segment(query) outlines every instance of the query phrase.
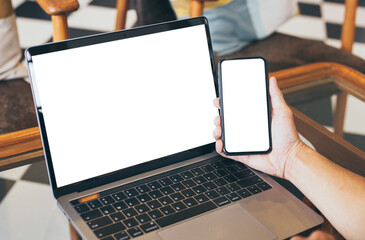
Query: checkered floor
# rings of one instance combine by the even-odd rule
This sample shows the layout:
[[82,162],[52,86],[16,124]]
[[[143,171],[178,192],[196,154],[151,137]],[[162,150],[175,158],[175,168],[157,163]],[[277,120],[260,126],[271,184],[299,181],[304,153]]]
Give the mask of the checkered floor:
[[[69,239],[67,220],[59,211],[49,186],[46,168],[43,161],[32,165],[21,167],[0,173],[0,239]],[[280,32],[305,38],[320,40],[335,47],[341,46],[339,38],[342,19],[344,11],[343,0],[299,0],[299,6],[301,14],[294,17],[280,27]],[[81,6],[79,10],[69,15],[68,20],[71,38],[103,32],[113,31],[116,13],[115,6],[116,0],[79,0]],[[52,24],[49,16],[42,11],[34,1],[12,0],[17,17],[17,23],[21,47],[24,49],[30,46],[41,44],[52,40]],[[358,114],[365,109],[364,103],[350,97],[347,115],[351,117],[345,123],[346,139],[365,151],[365,115]],[[356,40],[353,53],[365,59],[365,0],[359,0],[359,5],[356,22],[357,26],[356,33]],[[331,110],[331,99],[313,104],[320,107],[315,107],[307,105],[300,106],[302,110],[315,118],[317,111],[323,111],[322,105]],[[136,13],[133,9],[132,3],[131,8],[128,12],[127,27],[133,26],[137,19]],[[332,119],[316,119],[323,124],[331,126]]]

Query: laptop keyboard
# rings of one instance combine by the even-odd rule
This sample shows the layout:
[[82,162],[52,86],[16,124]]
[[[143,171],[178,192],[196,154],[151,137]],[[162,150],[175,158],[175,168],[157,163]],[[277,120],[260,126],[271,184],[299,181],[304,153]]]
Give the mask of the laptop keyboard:
[[98,238],[105,240],[124,240],[134,238],[192,217],[264,191],[272,187],[243,164],[220,157],[216,157],[204,161],[177,169],[130,184],[111,189],[83,198],[70,201],[75,209]]

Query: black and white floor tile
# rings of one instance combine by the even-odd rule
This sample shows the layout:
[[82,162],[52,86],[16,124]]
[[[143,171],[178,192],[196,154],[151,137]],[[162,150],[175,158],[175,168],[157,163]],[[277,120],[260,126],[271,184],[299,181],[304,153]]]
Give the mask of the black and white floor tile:
[[[11,170],[0,172],[0,239],[8,240],[29,239],[69,239],[69,235],[67,221],[57,206],[49,185],[47,173],[44,161],[31,165],[16,168]],[[343,0],[299,0],[300,14],[290,19],[280,27],[279,31],[288,34],[304,38],[320,40],[334,47],[340,47],[340,27],[344,12]],[[115,8],[116,0],[80,0],[80,9],[68,16],[71,38],[103,32],[113,31],[116,12]],[[12,0],[17,17],[17,23],[21,47],[24,49],[31,46],[48,42],[52,40],[52,24],[49,16],[42,11],[35,1]],[[355,98],[349,98],[348,103],[347,114],[349,118],[345,120],[345,137],[365,151],[365,104]],[[353,53],[365,59],[365,0],[359,0],[356,22],[357,27],[356,34],[356,41],[354,45]],[[127,19],[127,27],[133,26],[137,19],[136,11],[129,9]],[[317,109],[313,108],[313,104],[300,106],[303,111],[307,111],[309,115],[316,116]],[[332,119],[317,119],[325,125],[331,125]],[[317,105],[330,105],[333,100],[314,104]]]

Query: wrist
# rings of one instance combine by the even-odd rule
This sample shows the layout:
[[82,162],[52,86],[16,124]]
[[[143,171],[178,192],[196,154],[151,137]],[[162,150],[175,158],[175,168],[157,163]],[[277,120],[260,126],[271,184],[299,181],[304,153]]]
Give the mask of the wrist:
[[298,169],[299,169],[297,165],[302,158],[301,157],[304,153],[305,149],[309,147],[305,144],[298,138],[297,140],[292,146],[288,152],[285,165],[284,172],[283,177],[284,175],[284,179],[288,180],[293,183],[294,178],[297,174]]

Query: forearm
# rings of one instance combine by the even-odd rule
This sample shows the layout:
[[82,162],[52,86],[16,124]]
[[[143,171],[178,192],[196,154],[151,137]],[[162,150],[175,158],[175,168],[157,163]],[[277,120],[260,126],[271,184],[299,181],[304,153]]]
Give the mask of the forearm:
[[299,151],[295,152],[288,163],[285,177],[289,180],[305,194],[319,210],[323,213],[336,229],[348,239],[359,239],[365,235],[365,228],[362,226],[365,221],[365,178],[357,175],[333,163],[313,150],[303,144]]

